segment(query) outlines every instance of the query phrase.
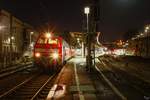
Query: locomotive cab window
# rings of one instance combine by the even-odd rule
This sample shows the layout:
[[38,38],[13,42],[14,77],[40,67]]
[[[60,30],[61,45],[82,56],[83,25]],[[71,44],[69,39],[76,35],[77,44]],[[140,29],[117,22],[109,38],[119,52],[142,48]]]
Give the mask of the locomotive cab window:
[[48,44],[58,44],[58,39],[48,39]]
[[47,43],[47,39],[45,38],[39,38],[38,42],[36,43],[41,44],[46,44]]

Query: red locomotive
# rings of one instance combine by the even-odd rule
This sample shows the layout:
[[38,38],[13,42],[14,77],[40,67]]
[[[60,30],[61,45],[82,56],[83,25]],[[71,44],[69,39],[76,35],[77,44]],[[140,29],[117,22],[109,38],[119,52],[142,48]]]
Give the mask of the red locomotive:
[[71,52],[68,44],[60,37],[56,36],[52,36],[52,34],[48,33],[44,34],[41,34],[38,38],[35,44],[34,49],[34,65],[39,67],[49,72],[50,71],[55,71],[61,67],[59,66],[62,66],[66,61],[70,56],[71,58]]

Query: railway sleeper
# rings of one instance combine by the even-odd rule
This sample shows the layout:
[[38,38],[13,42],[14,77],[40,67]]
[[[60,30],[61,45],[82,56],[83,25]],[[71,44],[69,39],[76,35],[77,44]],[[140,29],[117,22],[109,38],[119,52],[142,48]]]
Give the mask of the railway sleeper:
[[39,94],[38,98],[46,98],[48,94],[49,93],[44,93],[46,94]]
[[25,91],[17,93],[17,95],[33,95],[35,91],[27,92],[23,92]]

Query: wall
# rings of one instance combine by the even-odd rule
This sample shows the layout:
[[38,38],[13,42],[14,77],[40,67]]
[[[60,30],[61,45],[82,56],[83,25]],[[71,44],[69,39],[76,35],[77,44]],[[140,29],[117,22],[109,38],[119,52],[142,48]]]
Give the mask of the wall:
[[[26,49],[29,45],[30,31],[34,31],[32,26],[29,26],[31,25],[25,23],[14,16],[10,13],[4,10],[0,9],[0,60],[1,58],[0,62],[0,66],[6,67],[6,66],[16,62],[16,61],[20,59],[20,58],[23,54],[24,50],[26,50],[25,47]],[[26,36],[25,38],[23,34],[27,35]],[[31,30],[29,31],[25,31],[25,29],[27,30]],[[27,44],[24,44],[26,40]],[[26,38],[28,39],[25,39]],[[27,46],[24,46],[25,45]],[[15,62],[12,62],[13,61]]]

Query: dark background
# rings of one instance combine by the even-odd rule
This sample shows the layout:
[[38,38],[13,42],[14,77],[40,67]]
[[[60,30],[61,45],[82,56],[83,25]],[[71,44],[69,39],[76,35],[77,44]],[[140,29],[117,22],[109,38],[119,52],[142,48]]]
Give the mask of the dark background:
[[[85,0],[0,0],[0,8],[8,11],[17,17],[26,22],[36,27],[36,28],[40,28],[48,25],[51,29],[59,32],[63,32],[64,30],[75,31],[82,31],[82,22],[84,17],[83,16],[84,1]],[[102,41],[112,41],[117,39],[121,39],[124,33],[130,29],[141,29],[145,24],[149,24],[150,22],[150,0],[101,0],[99,6],[100,4],[100,20],[99,29],[102,33],[101,38]]]

